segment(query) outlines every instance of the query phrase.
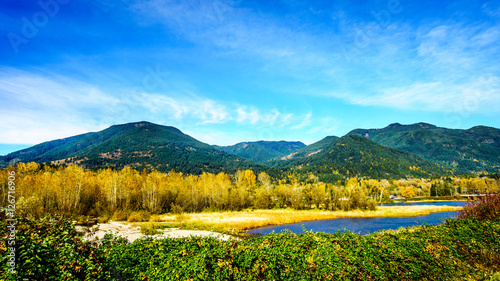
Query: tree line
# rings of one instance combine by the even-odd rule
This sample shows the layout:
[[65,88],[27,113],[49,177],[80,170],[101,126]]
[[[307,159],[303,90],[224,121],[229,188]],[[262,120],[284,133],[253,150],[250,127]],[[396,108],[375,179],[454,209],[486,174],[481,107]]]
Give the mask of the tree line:
[[318,176],[311,174],[306,178],[292,174],[286,175],[279,179],[273,178],[264,172],[256,174],[250,170],[242,170],[232,174],[222,172],[217,174],[186,175],[172,171],[167,173],[158,171],[138,170],[127,167],[120,170],[105,169],[97,170],[87,170],[77,165],[56,167],[32,163],[18,163],[18,165],[0,171],[1,206],[7,206],[8,179],[10,170],[16,172],[16,215],[38,217],[46,213],[61,213],[70,215],[111,216],[117,211],[128,212],[143,210],[156,214],[172,212],[188,212],[238,210],[249,208],[267,209],[278,208],[308,209],[315,208],[332,210],[375,209],[377,201],[386,200],[391,195],[408,197],[421,196],[454,196],[465,193],[479,193],[499,191],[500,183],[498,178],[485,176],[465,178],[454,178],[381,180],[358,178],[354,177],[347,180],[334,183],[325,183],[320,181]]

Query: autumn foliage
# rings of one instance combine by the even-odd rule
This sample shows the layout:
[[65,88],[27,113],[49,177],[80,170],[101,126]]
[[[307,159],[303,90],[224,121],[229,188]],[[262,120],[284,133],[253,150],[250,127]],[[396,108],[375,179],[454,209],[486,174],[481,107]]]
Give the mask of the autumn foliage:
[[489,194],[485,196],[479,197],[478,200],[468,202],[464,209],[458,213],[458,217],[462,219],[473,218],[479,220],[487,220],[496,219],[500,218],[500,194]]
[[[317,176],[310,174],[305,178],[301,175],[288,174],[278,179],[274,178],[263,172],[257,175],[251,170],[241,170],[233,174],[223,173],[214,174],[188,175],[172,171],[167,173],[154,170],[138,171],[129,167],[118,170],[107,169],[95,170],[87,170],[77,165],[56,167],[31,163],[18,163],[16,167],[0,171],[0,203],[5,206],[9,170],[16,172],[16,215],[37,218],[47,213],[52,214],[56,213],[74,216],[104,216],[118,220],[128,218],[133,212],[146,211],[152,214],[212,211],[229,211],[249,208],[266,209],[278,208],[339,210],[368,209],[375,209],[377,202],[388,199],[391,194],[405,197],[439,195],[455,196],[470,192],[499,191],[499,179],[485,177],[463,178],[377,180],[352,177],[348,180],[331,183],[321,182]],[[132,219],[137,220],[135,214]]]

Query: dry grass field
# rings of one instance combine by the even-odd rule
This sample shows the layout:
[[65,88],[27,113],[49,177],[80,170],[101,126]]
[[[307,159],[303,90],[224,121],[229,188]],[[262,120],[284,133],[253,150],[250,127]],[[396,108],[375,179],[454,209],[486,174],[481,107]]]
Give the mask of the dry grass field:
[[139,226],[143,228],[179,227],[183,229],[211,230],[213,231],[239,233],[245,230],[266,226],[297,223],[307,221],[330,219],[343,218],[378,217],[406,217],[427,215],[431,213],[440,212],[458,211],[463,207],[419,205],[421,206],[403,206],[379,207],[374,211],[363,211],[359,210],[347,211],[296,210],[290,209],[260,210],[246,210],[234,212],[212,212],[188,214],[166,214],[153,216],[150,222],[138,222],[131,224],[134,226]]

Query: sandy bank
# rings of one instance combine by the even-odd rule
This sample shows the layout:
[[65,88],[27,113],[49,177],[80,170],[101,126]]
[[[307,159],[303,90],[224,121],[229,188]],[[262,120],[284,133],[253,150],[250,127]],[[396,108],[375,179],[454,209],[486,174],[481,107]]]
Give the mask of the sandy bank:
[[[97,227],[98,229],[94,235],[90,236],[88,235],[84,237],[87,239],[92,240],[96,238],[101,239],[108,233],[116,234],[125,238],[132,242],[144,236],[141,232],[139,227],[135,227],[118,222],[108,222],[110,223],[98,224]],[[187,238],[191,236],[212,237],[221,240],[228,240],[232,238],[232,236],[209,231],[195,230],[183,230],[176,228],[169,229],[165,229],[163,233],[155,235],[150,236],[158,239],[167,238]]]

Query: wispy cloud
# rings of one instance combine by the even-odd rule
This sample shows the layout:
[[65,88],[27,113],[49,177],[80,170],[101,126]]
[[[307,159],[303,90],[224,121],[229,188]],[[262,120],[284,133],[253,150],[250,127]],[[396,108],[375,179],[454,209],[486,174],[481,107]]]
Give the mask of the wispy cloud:
[[231,120],[228,110],[225,105],[206,98],[201,98],[192,94],[186,97],[172,97],[160,94],[140,93],[139,94],[129,95],[124,98],[123,102],[128,107],[138,106],[142,107],[151,113],[156,115],[168,117],[178,120],[189,118],[193,118],[197,119],[199,123],[204,124],[224,123]]
[[341,124],[342,123],[338,120],[330,117],[325,117],[327,118],[322,118],[315,123],[318,125],[311,127],[308,131],[309,134],[318,134],[318,133],[324,136],[327,135],[331,135],[337,133]]
[[5,121],[0,126],[3,133],[0,139],[0,143],[36,143],[102,129],[113,124],[144,120],[177,126],[181,125],[194,126],[234,123],[247,125],[256,128],[264,126],[280,127],[289,125],[294,114],[281,112],[276,109],[265,111],[254,106],[246,106],[239,104],[227,103],[201,97],[193,93],[179,94],[173,96],[164,94],[143,92],[131,92],[126,89],[118,89],[111,94],[96,87],[76,80],[58,76],[36,74],[12,69],[2,69],[0,73],[0,100],[4,106],[0,110],[0,118]]
[[448,112],[454,110],[466,110],[471,113],[496,113],[500,112],[500,78],[495,76],[487,78],[482,77],[471,81],[467,83],[458,84],[442,82],[416,83],[408,86],[382,89],[381,92],[373,94],[362,94],[332,93],[331,96],[343,99],[352,104],[367,106],[377,106],[394,108],[404,110],[432,111],[439,112]]
[[297,125],[292,127],[292,129],[301,129],[305,127],[310,125],[311,123],[311,121],[312,113],[308,113],[303,117],[303,121]]
[[[233,57],[249,57],[264,64],[264,68],[283,71],[283,65],[287,66],[287,75],[295,75],[296,78],[304,75],[304,68],[315,67],[324,67],[334,65],[334,61],[330,61],[331,50],[319,43],[319,40],[325,40],[297,30],[292,26],[283,23],[280,18],[276,18],[271,14],[256,12],[244,7],[241,0],[225,0],[203,1],[190,0],[184,1],[176,0],[167,2],[159,0],[148,0],[134,4],[131,8],[142,20],[144,24],[162,24],[170,31],[180,35],[198,45],[210,46],[217,55]],[[325,48],[320,53],[318,48]],[[279,67],[273,67],[276,63]]]
[[490,1],[482,5],[482,11],[488,15],[492,17],[500,17],[500,7],[496,1]]
[[[500,65],[491,62],[492,57],[500,55],[500,26],[496,25],[475,24],[465,25],[461,23],[449,22],[445,23],[432,23],[415,27],[393,25],[394,30],[388,30],[379,36],[383,38],[373,43],[369,49],[359,51],[353,64],[364,61],[364,68],[356,67],[360,75],[350,75],[353,83],[344,84],[339,81],[337,89],[330,91],[325,95],[344,100],[353,105],[375,106],[414,111],[448,112],[457,108],[466,108],[471,113],[499,113],[500,89]],[[473,103],[473,107],[465,105]],[[333,80],[340,80],[334,76]],[[340,75],[341,79],[346,77]],[[399,42],[396,46],[394,42]]]
[[237,117],[236,122],[242,123],[247,121],[253,124],[257,123],[261,118],[259,111],[255,108],[249,108],[246,106],[240,106],[236,109]]

